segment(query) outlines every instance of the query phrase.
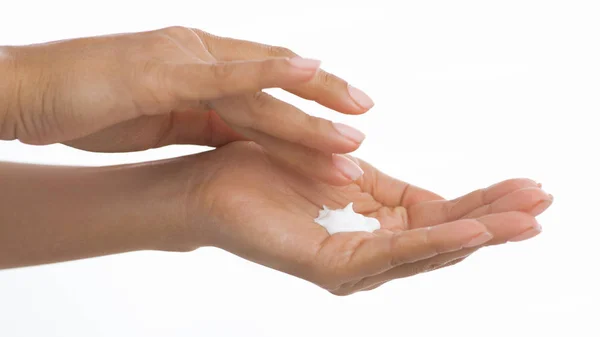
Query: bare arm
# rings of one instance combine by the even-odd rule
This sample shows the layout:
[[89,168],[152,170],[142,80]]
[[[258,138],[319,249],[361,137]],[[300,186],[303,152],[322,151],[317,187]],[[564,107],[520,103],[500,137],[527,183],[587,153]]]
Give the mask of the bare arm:
[[180,250],[175,243],[179,241],[177,223],[183,212],[176,211],[183,205],[181,179],[174,182],[183,170],[179,161],[163,161],[146,164],[99,168],[47,166],[9,163],[0,163],[0,269],[64,261],[139,250],[163,249],[170,250]]

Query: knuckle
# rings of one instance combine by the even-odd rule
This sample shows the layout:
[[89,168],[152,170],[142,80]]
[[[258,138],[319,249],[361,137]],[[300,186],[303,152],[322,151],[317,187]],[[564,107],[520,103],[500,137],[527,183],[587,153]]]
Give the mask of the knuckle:
[[187,27],[179,26],[168,27],[164,34],[177,41],[181,47],[185,49],[196,50],[197,45],[200,40],[200,34],[198,34],[192,29]]
[[233,64],[229,63],[221,62],[213,63],[208,65],[208,69],[212,77],[218,81],[226,81],[230,80],[235,70]]
[[181,88],[181,85],[171,81],[170,73],[171,69],[165,65],[158,62],[150,61],[144,63],[139,67],[134,70],[133,81],[135,81],[135,85],[142,85],[142,87],[147,88],[146,95],[148,95],[146,101],[150,102],[155,106],[161,106],[170,107],[174,105],[178,96],[183,95],[187,95],[187,88]]
[[143,83],[148,87],[154,89],[161,89],[167,86],[167,73],[165,67],[162,67],[159,63],[148,61],[150,62],[145,62],[139,71],[138,70],[139,74],[135,77],[143,79]]
[[309,130],[317,136],[323,136],[328,137],[328,135],[333,128],[333,124],[329,121],[321,118],[312,116],[307,114],[308,113],[301,112],[298,117],[301,123],[304,125],[307,130]]
[[146,56],[155,57],[159,55],[163,55],[164,57],[166,51],[172,51],[175,46],[173,38],[166,34],[162,32],[158,33],[160,34],[155,34],[150,38],[145,41],[143,45],[138,48],[134,48],[131,52],[133,54],[139,53],[141,51]]
[[398,254],[398,250],[397,247],[403,245],[404,237],[403,231],[398,233],[394,234],[391,240],[389,240],[388,253],[391,258],[389,267],[393,267],[406,264],[406,257],[402,254]]
[[166,27],[160,30],[161,31],[165,34],[176,37],[181,35],[190,33],[191,31],[189,28],[175,25],[176,26],[172,26]]
[[258,115],[263,115],[265,110],[269,105],[271,101],[271,96],[266,93],[260,91],[258,92],[257,92],[252,95],[252,99],[251,110],[253,114]]
[[339,79],[334,75],[328,72],[320,70],[317,74],[317,83],[322,87],[327,89],[330,88],[334,87],[335,83],[339,81]]
[[419,236],[419,243],[425,246],[432,246],[431,233],[431,227],[426,227],[419,231],[420,235]]
[[277,71],[281,63],[276,60],[265,60],[267,61],[259,62],[258,65],[258,71],[259,69],[258,76],[259,80],[260,79],[262,74],[263,75],[271,74]]

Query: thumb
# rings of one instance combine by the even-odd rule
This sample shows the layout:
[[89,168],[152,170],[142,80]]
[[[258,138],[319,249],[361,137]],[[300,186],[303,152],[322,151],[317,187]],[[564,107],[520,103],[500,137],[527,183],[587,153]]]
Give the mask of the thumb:
[[288,87],[311,80],[319,69],[320,61],[295,57],[293,58],[275,58],[260,60],[256,60],[210,63],[178,64],[165,65],[169,68],[165,72],[168,87],[177,98],[183,100],[207,100],[256,92],[269,88],[277,88]]

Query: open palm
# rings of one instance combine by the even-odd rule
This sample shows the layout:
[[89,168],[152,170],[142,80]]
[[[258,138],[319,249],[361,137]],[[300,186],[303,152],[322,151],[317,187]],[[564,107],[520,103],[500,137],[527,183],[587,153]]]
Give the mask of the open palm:
[[[483,245],[496,244],[527,239],[540,232],[540,228],[534,217],[544,211],[552,203],[552,197],[544,192],[536,182],[528,179],[514,179],[505,181],[452,200],[446,200],[433,193],[390,177],[365,162],[353,158],[365,172],[362,178],[347,187],[331,186],[306,177],[289,168],[276,164],[260,146],[249,142],[237,142],[201,155],[214,165],[209,174],[204,174],[191,207],[189,219],[195,219],[194,213],[201,209],[209,214],[207,222],[215,224],[210,230],[211,244],[258,263],[308,280],[336,294],[343,295],[374,288],[393,279],[405,277],[457,263]],[[354,211],[379,220],[383,228],[373,233],[363,232],[330,234],[313,220],[323,205],[333,208],[341,208],[354,202]]]

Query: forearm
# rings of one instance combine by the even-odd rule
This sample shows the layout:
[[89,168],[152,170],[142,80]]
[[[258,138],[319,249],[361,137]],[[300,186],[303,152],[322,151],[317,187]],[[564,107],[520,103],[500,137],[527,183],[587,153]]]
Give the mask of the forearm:
[[170,160],[146,164],[99,168],[86,168],[0,163],[0,269],[57,262],[141,250],[176,250],[181,231],[184,184],[178,184],[184,171],[181,160]]

